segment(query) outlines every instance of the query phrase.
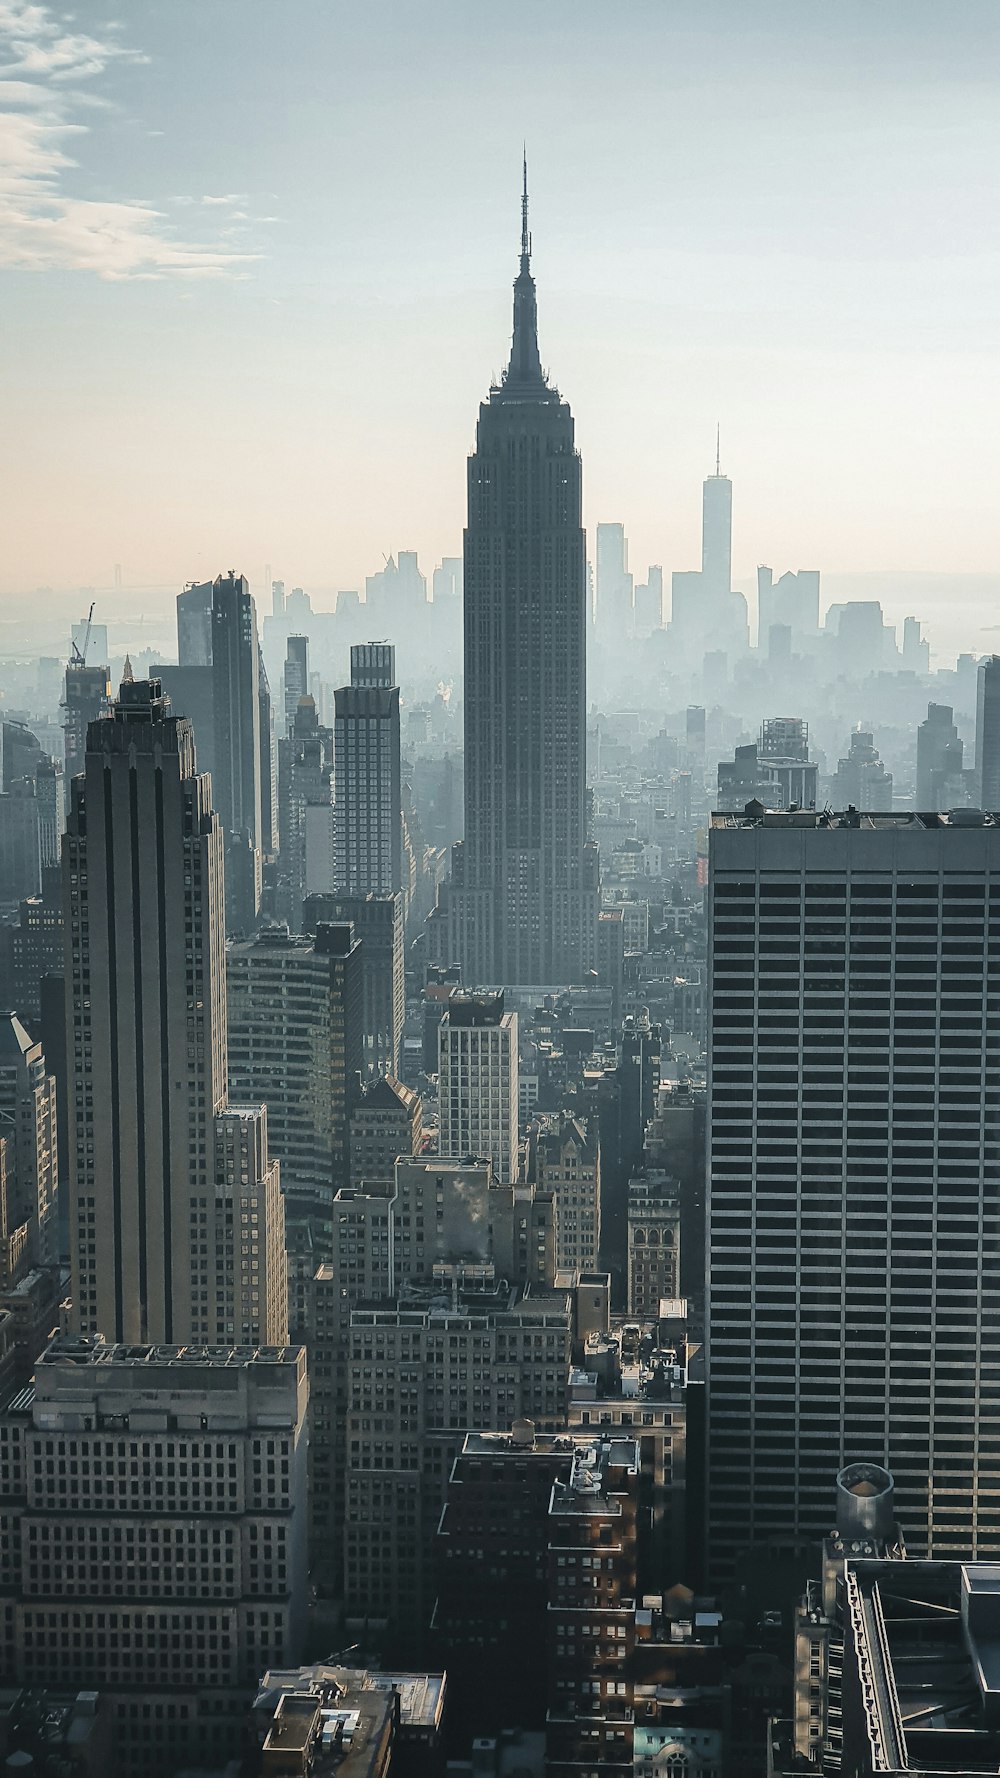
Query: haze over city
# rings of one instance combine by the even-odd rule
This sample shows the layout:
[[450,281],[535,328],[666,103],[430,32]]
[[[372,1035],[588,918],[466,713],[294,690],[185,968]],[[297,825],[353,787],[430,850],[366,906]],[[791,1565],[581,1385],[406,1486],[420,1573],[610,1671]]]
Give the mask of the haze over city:
[[0,575],[0,1763],[33,1778],[962,1778],[1000,1771],[1000,585],[996,517],[1000,10],[981,2],[638,0],[623,5],[294,0],[137,0],[119,17],[42,0],[0,0],[0,292],[4,362]]
[[[184,581],[236,561],[261,593],[265,563],[329,601],[404,546],[431,562],[460,549],[464,472],[476,404],[503,358],[522,137],[528,145],[543,362],[572,397],[585,461],[584,522],[624,519],[636,559],[680,569],[697,559],[698,486],[713,464],[716,423],[734,490],[734,584],[748,588],[760,560],[837,572],[995,576],[996,357],[1000,286],[993,193],[1000,133],[995,78],[1000,19],[990,1],[837,6],[759,3],[596,5],[388,6],[134,3],[120,19],[89,2],[73,10],[14,2],[0,9],[4,163],[0,261],[7,338],[2,486],[8,515],[0,577],[9,617],[34,587],[112,589],[114,563],[154,613]],[[911,610],[950,629],[959,604],[970,645],[987,646],[996,579],[882,585],[893,618]]]

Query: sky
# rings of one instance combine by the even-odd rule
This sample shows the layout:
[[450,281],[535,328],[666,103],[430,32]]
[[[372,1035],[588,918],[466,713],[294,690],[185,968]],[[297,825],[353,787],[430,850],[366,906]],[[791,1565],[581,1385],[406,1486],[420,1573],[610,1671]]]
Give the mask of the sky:
[[699,565],[700,480],[714,465],[716,423],[734,490],[734,578],[745,583],[758,562],[844,574],[992,576],[980,597],[999,602],[997,488],[1000,333],[1000,5],[990,0],[588,0],[365,0],[132,0],[123,8],[0,0],[0,612],[16,612],[33,589],[111,588],[115,572],[151,606],[185,581],[236,567],[261,592],[266,568],[327,602],[401,548],[417,548],[424,568],[461,549],[466,467],[479,404],[506,358],[518,244],[521,146],[527,144],[542,359],[573,408],[583,460],[586,523],[623,520],[637,579],[652,560],[669,570]]

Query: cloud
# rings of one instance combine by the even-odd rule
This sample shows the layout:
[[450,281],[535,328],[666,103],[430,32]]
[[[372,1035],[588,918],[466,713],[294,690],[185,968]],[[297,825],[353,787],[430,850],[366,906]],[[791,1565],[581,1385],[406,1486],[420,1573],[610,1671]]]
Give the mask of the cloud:
[[[238,251],[227,243],[228,228],[215,240],[182,239],[167,211],[141,198],[96,199],[73,195],[67,177],[79,163],[70,150],[91,128],[76,118],[108,106],[109,100],[80,84],[101,77],[113,65],[144,63],[149,58],[117,40],[118,25],[109,25],[101,38],[69,29],[70,20],[31,0],[0,0],[0,266],[24,271],[79,270],[112,280],[240,276],[257,255]],[[204,205],[227,207],[226,223],[234,220],[233,205],[247,203],[245,193],[203,198]]]

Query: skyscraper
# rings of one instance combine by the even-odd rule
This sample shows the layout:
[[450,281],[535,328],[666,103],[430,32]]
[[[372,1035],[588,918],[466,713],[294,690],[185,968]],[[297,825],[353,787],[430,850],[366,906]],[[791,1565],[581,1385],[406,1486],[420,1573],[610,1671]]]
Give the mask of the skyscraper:
[[710,839],[709,959],[711,999],[708,1332],[708,1562],[719,1576],[730,1574],[742,1548],[770,1537],[821,1537],[829,1527],[829,1476],[856,1459],[883,1464],[895,1478],[898,1515],[912,1553],[991,1560],[1000,1552],[1000,1417],[993,1382],[1000,1354],[1000,944],[1000,823],[971,810],[945,816],[779,813],[714,816]]
[[333,890],[333,804],[332,800],[333,732],[319,723],[314,698],[304,695],[298,701],[290,734],[279,743],[279,827],[278,912],[294,933],[303,930],[303,904],[306,896]]
[[973,776],[963,771],[964,745],[954,722],[952,707],[929,703],[926,720],[917,727],[916,810],[924,812],[963,806],[967,803],[967,780]]
[[510,1184],[518,1175],[518,1021],[516,1012],[505,1010],[503,993],[451,996],[439,1027],[439,1155],[456,1159],[490,1157],[499,1181]]
[[300,699],[309,693],[309,638],[304,635],[292,635],[287,639],[286,656],[283,673],[284,715],[284,735],[292,734]]
[[712,599],[730,594],[732,586],[732,484],[730,478],[721,473],[718,446],[715,473],[704,481],[703,491],[702,574],[705,594]]
[[180,667],[210,667],[212,662],[212,633],[213,583],[209,581],[202,583],[189,583],[177,597],[176,604],[177,615],[178,663]]
[[616,643],[632,634],[634,621],[633,598],[633,577],[628,571],[628,551],[622,523],[598,523],[596,537],[596,624],[603,637]]
[[378,642],[351,646],[351,685],[336,690],[334,730],[334,873],[336,890],[351,895],[400,892],[403,886],[403,848],[400,761],[399,690],[395,682],[395,650],[390,644]]
[[673,573],[670,634],[678,666],[699,668],[707,651],[721,651],[731,662],[748,648],[749,635],[746,599],[741,593],[732,590],[732,482],[721,471],[717,444],[716,469],[703,483],[702,544],[702,570]]
[[1000,655],[994,654],[980,662],[978,672],[976,742],[976,777],[978,805],[984,810],[995,811],[1000,810]]
[[254,601],[245,578],[231,573],[214,581],[212,611],[212,657],[215,733],[215,766],[212,786],[216,808],[227,838],[246,834],[254,848],[262,850],[260,691],[260,665]]
[[480,407],[475,450],[468,463],[468,518],[464,547],[465,840],[454,852],[450,900],[452,952],[469,983],[553,984],[579,981],[594,962],[597,917],[596,848],[587,848],[585,831],[586,585],[584,533],[581,520],[581,466],[570,408],[546,378],[539,355],[525,176],[520,269],[514,285],[514,325],[510,360],[502,381]]
[[268,1160],[266,1115],[260,1107],[230,1111],[227,1100],[222,834],[206,777],[197,773],[191,725],[171,712],[157,681],[124,681],[110,717],[90,725],[85,775],[75,781],[63,855],[67,1057],[70,1107],[68,1168],[74,1311],[78,1330],[129,1342],[280,1341],[286,1337],[283,1214],[276,1165]]

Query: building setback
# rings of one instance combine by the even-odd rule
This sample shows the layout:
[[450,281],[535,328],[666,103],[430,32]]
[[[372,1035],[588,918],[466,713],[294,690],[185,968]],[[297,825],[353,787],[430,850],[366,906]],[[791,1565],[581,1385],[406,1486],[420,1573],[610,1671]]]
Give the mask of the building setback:
[[710,991],[708,1286],[708,1561],[720,1576],[730,1573],[745,1546],[774,1537],[821,1537],[827,1528],[829,1476],[854,1460],[880,1463],[895,1476],[898,1516],[914,1553],[988,1559],[1000,1550],[1000,1418],[991,1381],[1000,1351],[1000,822],[968,809],[952,816],[776,814],[752,806],[744,815],[714,816],[710,839],[709,951]]
[[125,680],[111,714],[89,728],[85,775],[76,779],[63,853],[69,1148],[67,1167],[76,1330],[131,1342],[283,1340],[287,1337],[283,1209],[276,1167],[268,1156],[266,1115],[258,1099],[238,1110],[228,1106],[222,836],[207,777],[197,772],[191,724],[172,714],[157,682]]
[[472,985],[580,982],[596,960],[597,856],[584,830],[587,595],[585,545],[581,514],[581,467],[570,409],[542,370],[538,347],[535,284],[531,273],[525,173],[520,270],[514,285],[514,326],[510,360],[502,381],[480,407],[475,450],[468,464],[468,518],[464,547],[465,837],[452,856],[450,960],[461,960],[464,980]]

